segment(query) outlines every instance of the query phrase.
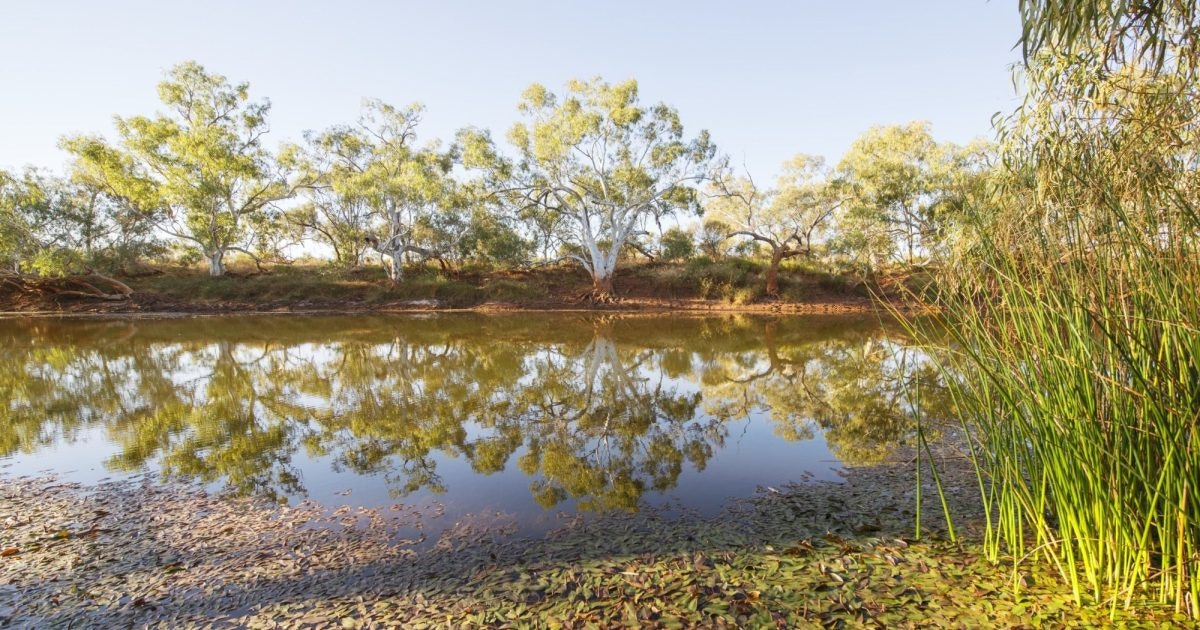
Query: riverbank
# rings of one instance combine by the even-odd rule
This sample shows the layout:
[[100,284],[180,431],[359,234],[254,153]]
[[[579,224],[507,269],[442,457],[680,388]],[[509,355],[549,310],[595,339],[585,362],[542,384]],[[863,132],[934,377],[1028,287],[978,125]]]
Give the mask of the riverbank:
[[133,291],[123,299],[108,300],[28,290],[18,291],[11,285],[0,285],[0,311],[23,313],[246,313],[252,312],[367,313],[462,310],[488,312],[522,310],[561,311],[565,310],[671,312],[855,313],[874,312],[877,290],[850,276],[801,267],[785,268],[780,272],[780,294],[776,297],[765,296],[764,266],[753,261],[731,260],[718,262],[660,263],[631,264],[617,271],[615,301],[598,303],[581,298],[590,290],[590,279],[576,267],[565,266],[495,271],[443,271],[428,267],[412,267],[403,283],[391,284],[379,268],[340,270],[320,266],[292,265],[261,273],[247,269],[234,270],[228,277],[210,278],[201,269],[158,267],[135,277],[117,277]]
[[[632,625],[651,627],[786,627],[875,626],[1010,627],[1108,623],[1107,609],[1075,608],[1067,587],[1032,566],[988,565],[976,545],[980,520],[973,475],[962,460],[945,460],[941,472],[963,544],[948,543],[936,500],[927,500],[924,522],[932,528],[920,542],[913,540],[912,463],[848,469],[844,483],[801,482],[732,501],[715,517],[654,509],[569,522],[540,539],[518,539],[500,531],[463,525],[447,529],[431,546],[397,536],[422,518],[407,506],[351,510],[307,502],[290,506],[205,492],[189,486],[159,484],[146,476],[87,487],[50,478],[0,478],[0,623],[19,627],[120,626],[297,628],[302,627],[568,627]],[[1117,621],[1134,625],[1171,622],[1169,614],[1148,609]]]

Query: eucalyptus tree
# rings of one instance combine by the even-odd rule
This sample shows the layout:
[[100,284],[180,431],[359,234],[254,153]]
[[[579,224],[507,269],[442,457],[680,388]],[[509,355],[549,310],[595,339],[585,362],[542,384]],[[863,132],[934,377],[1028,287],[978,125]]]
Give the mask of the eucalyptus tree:
[[693,257],[696,251],[694,232],[677,227],[668,229],[659,237],[659,252],[664,261],[685,261]]
[[[593,279],[591,298],[605,300],[612,298],[614,271],[623,248],[643,228],[647,218],[669,212],[697,209],[698,201],[695,185],[711,176],[716,149],[705,130],[693,138],[686,137],[677,111],[665,104],[641,105],[636,81],[631,80],[613,85],[595,78],[590,81],[571,81],[562,99],[537,83],[525,90],[519,109],[528,120],[512,127],[508,138],[519,153],[515,163],[498,156],[494,150],[477,148],[467,151],[470,156],[491,158],[490,168],[503,174],[503,192],[550,227],[561,228],[569,258],[580,263]],[[470,145],[483,145],[491,141],[478,133],[467,136]]]
[[486,195],[477,194],[479,188],[469,181],[462,189],[471,190],[455,206],[445,213],[447,219],[430,224],[429,231],[434,242],[454,260],[460,263],[472,262],[495,266],[512,267],[526,264],[536,256],[536,240],[527,237],[520,219],[506,213]]
[[0,255],[9,271],[18,273],[39,248],[36,230],[38,209],[45,204],[43,188],[35,170],[29,170],[21,174],[15,174],[0,170]]
[[159,96],[167,111],[150,117],[115,118],[119,141],[114,145],[99,137],[86,136],[67,138],[62,144],[110,192],[139,213],[158,216],[158,228],[207,259],[210,276],[221,276],[226,272],[225,257],[230,252],[242,252],[256,258],[253,239],[261,231],[272,229],[278,216],[274,203],[292,195],[285,178],[262,139],[268,131],[269,101],[251,101],[248,83],[231,84],[224,76],[211,73],[192,60],[173,67],[158,87]]
[[18,174],[0,173],[0,255],[5,258],[11,272],[44,275],[61,275],[73,268],[82,267],[85,253],[80,250],[80,244],[90,244],[86,228],[77,223],[81,213],[80,200],[68,182],[43,171],[31,167]]
[[56,212],[60,226],[61,242],[66,243],[72,253],[69,260],[84,268],[99,268],[131,273],[140,264],[164,254],[166,248],[157,230],[153,215],[144,214],[124,204],[93,183],[85,172],[75,168],[68,179],[60,180],[63,187],[62,202]]
[[319,133],[306,133],[306,147],[290,146],[284,150],[284,162],[296,166],[308,201],[292,217],[333,248],[339,262],[356,265],[366,245],[390,260],[389,279],[400,282],[406,255],[416,254],[426,258],[443,255],[441,249],[429,246],[428,229],[444,220],[447,208],[455,204],[456,186],[451,174],[455,161],[455,150],[443,151],[435,144],[416,147],[416,130],[425,109],[419,103],[400,108],[377,100],[367,100],[358,124],[336,126]]
[[18,176],[0,171],[0,254],[13,272],[55,276],[81,272],[98,268],[119,268],[136,259],[152,255],[158,251],[150,223],[144,216],[127,211],[77,173],[65,179],[30,167]]
[[[964,145],[945,143],[938,145],[938,181],[939,189],[936,201],[930,210],[931,228],[925,239],[925,248],[933,259],[940,262],[953,259],[956,249],[970,248],[975,242],[973,227],[980,219],[1000,215],[1002,201],[997,194],[1002,175],[998,146],[992,141],[977,139]],[[1010,189],[1008,194],[1019,196],[1017,192]]]
[[820,238],[841,203],[838,187],[821,157],[799,154],[784,164],[775,188],[763,190],[749,177],[734,177],[727,171],[713,181],[710,187],[710,196],[705,207],[705,219],[726,227],[728,237],[744,237],[769,248],[770,256],[766,279],[766,293],[771,296],[778,296],[778,270],[783,260],[798,256],[812,257],[814,240]]
[[898,260],[913,265],[935,231],[933,215],[941,172],[937,167],[938,147],[930,132],[928,122],[914,122],[909,124],[874,127],[855,140],[837,167],[847,184],[852,200],[846,204],[838,219],[839,235],[844,247],[871,266],[884,262]]
[[346,172],[356,172],[361,168],[357,161],[362,158],[362,145],[357,142],[358,136],[346,128],[335,128],[319,133],[305,132],[306,146],[287,145],[281,150],[280,161],[294,168],[298,190],[304,201],[285,212],[283,219],[298,236],[326,245],[332,250],[334,264],[347,267],[360,266],[366,253],[372,213],[365,197],[350,194],[340,186]]
[[715,260],[723,258],[728,253],[729,247],[728,235],[730,231],[730,227],[717,220],[706,218],[696,230],[695,237],[699,250],[703,255]]

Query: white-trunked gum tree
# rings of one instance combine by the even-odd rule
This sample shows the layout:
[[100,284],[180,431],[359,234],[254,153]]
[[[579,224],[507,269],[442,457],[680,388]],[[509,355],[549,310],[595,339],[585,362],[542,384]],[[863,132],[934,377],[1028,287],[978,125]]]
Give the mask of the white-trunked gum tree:
[[336,126],[318,134],[306,134],[307,148],[291,146],[284,150],[284,162],[297,164],[308,203],[297,208],[290,218],[331,246],[345,264],[357,264],[361,245],[366,245],[388,259],[388,277],[394,284],[402,280],[405,257],[413,253],[425,259],[443,255],[419,239],[420,227],[436,224],[435,216],[455,204],[457,186],[451,176],[455,160],[455,148],[442,152],[436,143],[415,148],[416,130],[425,108],[417,103],[401,109],[378,100],[366,100],[359,124]]
[[207,259],[210,276],[225,275],[225,255],[234,250],[258,259],[253,246],[262,233],[278,225],[275,203],[292,195],[285,177],[262,140],[268,130],[269,101],[251,102],[248,83],[232,84],[223,76],[207,72],[202,65],[190,60],[172,67],[157,91],[168,112],[149,117],[115,118],[119,142],[113,145],[96,136],[66,138],[62,145],[90,172],[103,179],[107,190],[130,206],[158,216],[157,227]]
[[705,130],[688,139],[675,109],[665,104],[641,105],[635,79],[613,84],[598,79],[570,81],[562,99],[539,84],[532,84],[524,93],[518,109],[528,118],[511,129],[509,139],[519,154],[513,163],[482,146],[490,142],[486,135],[469,132],[464,139],[468,154],[478,160],[490,160],[501,195],[519,210],[561,219],[566,233],[562,257],[579,262],[592,278],[592,288],[583,298],[596,301],[611,301],[614,297],[613,274],[623,249],[652,216],[681,211],[695,211],[698,207],[697,184],[709,178],[714,169],[716,149]]

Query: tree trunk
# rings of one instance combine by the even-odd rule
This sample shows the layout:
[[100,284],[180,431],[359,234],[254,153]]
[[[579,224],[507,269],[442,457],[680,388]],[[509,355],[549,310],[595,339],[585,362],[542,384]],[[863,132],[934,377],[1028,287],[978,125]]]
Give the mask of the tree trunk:
[[390,252],[391,264],[388,270],[388,275],[389,279],[394,285],[402,281],[404,250]]
[[220,277],[225,274],[226,268],[223,262],[223,258],[225,254],[224,250],[219,250],[214,252],[210,252],[207,256],[209,263],[209,273],[210,277]]
[[593,297],[599,299],[611,299],[614,295],[613,278],[611,274],[602,276],[596,275],[593,276],[593,290],[592,288]]
[[778,270],[782,260],[784,257],[784,253],[782,249],[778,249],[772,252],[768,269],[766,275],[766,295],[773,297],[778,297],[779,290],[778,287]]

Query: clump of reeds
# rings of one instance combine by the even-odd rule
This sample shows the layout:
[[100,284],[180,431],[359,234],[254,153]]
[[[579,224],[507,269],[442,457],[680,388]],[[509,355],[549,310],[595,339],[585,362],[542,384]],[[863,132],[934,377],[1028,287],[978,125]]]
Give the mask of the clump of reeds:
[[1200,111],[1192,75],[1165,76],[1129,65],[1108,74],[1081,73],[1078,58],[1046,55],[1028,70],[1028,104],[1004,126],[996,199],[977,210],[969,235],[943,277],[937,305],[956,342],[946,370],[953,377],[966,428],[974,432],[981,491],[988,509],[987,548],[995,560],[1005,554],[1019,562],[1042,560],[1052,563],[1073,586],[1077,600],[1090,599],[1127,607],[1140,600],[1157,600],[1200,619],[1200,321],[1200,141]]

